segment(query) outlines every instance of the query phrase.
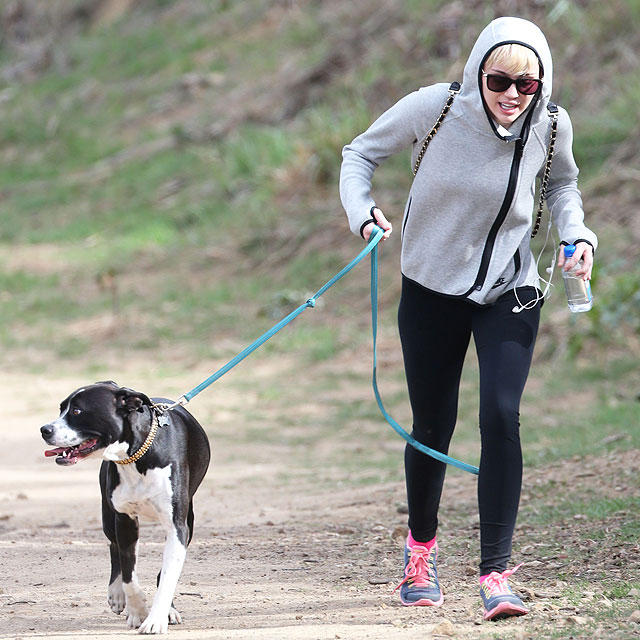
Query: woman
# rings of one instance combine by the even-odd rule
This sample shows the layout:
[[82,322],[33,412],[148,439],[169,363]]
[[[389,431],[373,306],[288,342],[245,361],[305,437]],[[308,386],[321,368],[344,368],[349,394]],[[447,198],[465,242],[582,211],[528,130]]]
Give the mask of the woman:
[[[465,66],[462,86],[423,156],[409,194],[402,223],[402,290],[398,319],[413,420],[413,436],[423,444],[446,454],[456,421],[460,374],[472,334],[479,360],[481,453],[478,486],[481,541],[480,582],[485,620],[523,614],[528,611],[506,580],[518,568],[507,570],[521,489],[522,458],[519,434],[519,405],[531,362],[543,298],[535,260],[530,249],[536,177],[542,178],[551,134],[548,106],[552,88],[552,59],[545,37],[534,24],[519,18],[497,18],[480,35]],[[388,238],[393,228],[370,194],[374,170],[390,155],[413,144],[414,163],[424,140],[447,102],[448,84],[437,84],[420,89],[400,100],[344,149],[339,192],[353,232],[368,240],[376,223]],[[408,446],[404,454],[409,513],[409,532],[405,549],[405,578],[399,586],[402,604],[439,606],[444,601],[437,577],[437,515],[446,466]],[[582,259],[581,276],[590,279],[597,237],[586,228],[572,150],[572,127],[566,111],[557,108],[557,135],[546,195],[547,204],[563,244],[576,244],[577,249],[569,261],[560,253],[557,265],[569,269]]]

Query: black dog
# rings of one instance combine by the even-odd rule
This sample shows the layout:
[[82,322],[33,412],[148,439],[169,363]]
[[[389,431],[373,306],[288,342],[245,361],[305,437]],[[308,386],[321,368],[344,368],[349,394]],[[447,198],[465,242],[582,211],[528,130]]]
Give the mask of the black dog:
[[[173,607],[172,601],[193,531],[194,516],[192,499],[206,472],[210,461],[210,447],[205,431],[192,415],[181,406],[165,412],[156,404],[172,402],[164,399],[150,400],[146,395],[110,382],[100,382],[74,391],[60,406],[60,417],[41,428],[42,438],[56,449],[45,452],[45,456],[55,456],[59,465],[72,465],[84,458],[101,457],[105,460],[100,467],[103,531],[110,541],[111,573],[108,590],[108,600],[112,610],[118,614],[126,609],[127,624],[145,634],[166,633],[168,625],[181,623],[181,617]],[[136,578],[136,549],[139,535],[138,518],[159,520],[166,532],[162,569],[158,576],[158,586],[150,612]]]

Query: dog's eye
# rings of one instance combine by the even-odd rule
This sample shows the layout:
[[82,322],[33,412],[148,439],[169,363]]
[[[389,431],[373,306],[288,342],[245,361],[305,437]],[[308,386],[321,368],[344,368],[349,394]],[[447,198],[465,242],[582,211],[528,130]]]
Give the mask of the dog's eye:
[[81,414],[81,410],[77,407],[72,407],[71,412],[72,415],[76,416]]

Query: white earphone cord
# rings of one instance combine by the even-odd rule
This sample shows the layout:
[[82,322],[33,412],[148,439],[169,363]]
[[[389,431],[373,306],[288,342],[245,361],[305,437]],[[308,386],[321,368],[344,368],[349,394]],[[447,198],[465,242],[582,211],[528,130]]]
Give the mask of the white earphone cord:
[[541,296],[536,288],[536,298],[523,305],[519,298],[516,287],[514,285],[514,293],[518,304],[512,308],[512,313],[519,313],[524,310],[531,309],[535,307],[537,303],[547,298],[549,291],[552,286],[552,280],[557,254],[557,247],[554,248],[551,265],[545,270],[549,275],[548,280],[541,276],[539,270],[539,264],[543,253],[546,248],[551,233],[552,221],[552,216],[550,212],[544,244],[538,255],[536,262],[536,269],[539,279],[546,284]]

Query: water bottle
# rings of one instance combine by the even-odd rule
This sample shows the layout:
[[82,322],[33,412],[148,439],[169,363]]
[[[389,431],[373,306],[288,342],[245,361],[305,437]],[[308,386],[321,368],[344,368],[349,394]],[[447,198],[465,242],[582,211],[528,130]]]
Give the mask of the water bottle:
[[[562,271],[563,278],[567,296],[568,304],[570,311],[575,313],[588,311],[592,308],[593,300],[589,281],[584,280],[582,276],[578,276],[574,273],[579,269],[582,260],[568,271]],[[576,249],[575,245],[565,245],[564,249],[565,260],[572,257]]]

